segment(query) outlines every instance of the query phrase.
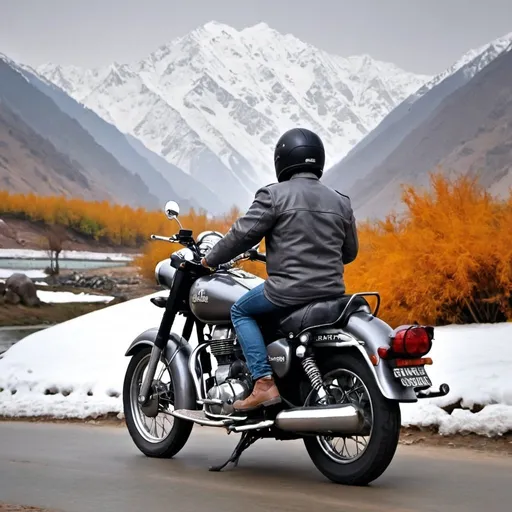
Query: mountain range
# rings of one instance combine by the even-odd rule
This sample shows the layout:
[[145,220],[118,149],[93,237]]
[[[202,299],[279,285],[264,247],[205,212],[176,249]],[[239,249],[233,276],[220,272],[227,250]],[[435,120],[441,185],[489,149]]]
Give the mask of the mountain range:
[[311,128],[321,135],[327,149],[327,164],[334,163],[375,127],[392,109],[432,77],[407,73],[392,64],[376,61],[366,55],[346,58],[328,54],[288,34],[283,35],[263,23],[238,31],[224,24],[211,22],[159,48],[142,61],[133,63],[118,63],[95,69],[47,64],[38,68],[39,73],[122,131],[142,141],[146,147],[212,189],[219,198],[246,208],[258,187],[276,180],[273,171],[273,148],[282,131],[299,125]]
[[262,23],[239,31],[213,21],[159,48],[139,63],[117,63],[94,69],[47,64],[34,69],[0,55],[0,188],[107,200],[158,210],[167,199],[179,200],[183,210],[202,207],[213,214],[225,213],[231,206],[247,207],[259,186],[275,181],[273,170],[273,146],[281,133],[293,126],[307,126],[321,135],[327,151],[326,183],[351,196],[357,218],[381,217],[393,209],[400,209],[400,186],[404,183],[427,185],[429,171],[439,166],[449,172],[483,173],[483,181],[490,190],[499,194],[512,183],[508,162],[511,119],[508,105],[511,34],[465,54],[449,68],[436,76],[416,75],[365,55],[344,58],[324,52],[288,34],[283,35]]

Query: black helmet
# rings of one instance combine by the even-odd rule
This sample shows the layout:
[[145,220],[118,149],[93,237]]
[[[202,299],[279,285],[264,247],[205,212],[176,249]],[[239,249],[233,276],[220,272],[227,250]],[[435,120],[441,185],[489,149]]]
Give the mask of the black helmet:
[[276,145],[274,155],[274,161],[277,178],[279,182],[287,180],[296,172],[305,171],[309,171],[315,173],[319,179],[322,175],[325,162],[325,151],[322,141],[318,135],[308,129],[300,128],[293,128],[282,135]]

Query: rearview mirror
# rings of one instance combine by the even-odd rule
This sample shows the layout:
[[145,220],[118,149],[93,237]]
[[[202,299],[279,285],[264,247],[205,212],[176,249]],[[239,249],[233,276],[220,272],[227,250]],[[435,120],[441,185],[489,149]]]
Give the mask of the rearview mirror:
[[171,220],[172,220],[176,219],[179,215],[180,209],[178,203],[174,201],[168,201],[165,206],[164,210],[167,217]]

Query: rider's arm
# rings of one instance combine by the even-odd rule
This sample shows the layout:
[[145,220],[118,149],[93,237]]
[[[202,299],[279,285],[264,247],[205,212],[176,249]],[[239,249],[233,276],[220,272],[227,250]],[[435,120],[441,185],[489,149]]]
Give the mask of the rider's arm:
[[352,212],[351,213],[350,221],[347,223],[346,232],[346,236],[343,247],[342,252],[342,258],[343,264],[348,264],[355,260],[358,253],[359,247],[358,237],[356,223],[355,218]]
[[273,226],[275,222],[275,210],[271,194],[268,188],[264,187],[257,191],[255,198],[251,206],[245,215],[237,220],[223,239],[216,243],[206,257],[206,262],[208,266],[215,267],[232,259],[242,253],[248,250],[262,240],[267,233]]

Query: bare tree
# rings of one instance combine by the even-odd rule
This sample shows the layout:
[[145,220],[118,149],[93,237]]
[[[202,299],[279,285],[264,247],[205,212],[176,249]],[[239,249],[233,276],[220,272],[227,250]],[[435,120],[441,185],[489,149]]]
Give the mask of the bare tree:
[[58,275],[60,271],[59,264],[59,258],[60,254],[63,249],[63,244],[68,238],[65,229],[60,226],[54,225],[48,228],[46,236],[47,242],[48,251],[50,258],[50,268],[52,275]]

